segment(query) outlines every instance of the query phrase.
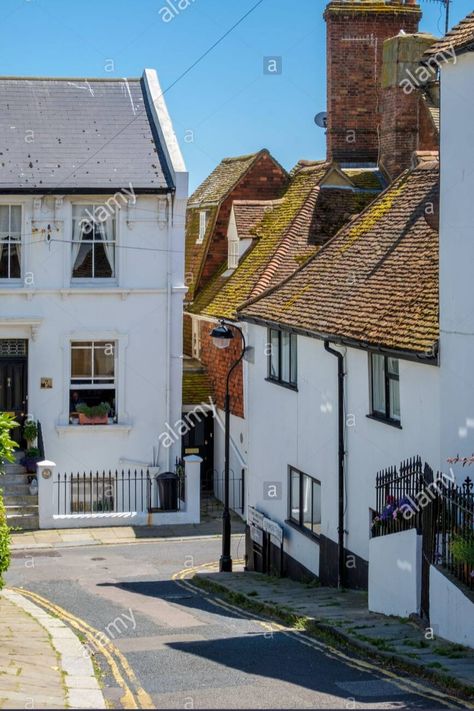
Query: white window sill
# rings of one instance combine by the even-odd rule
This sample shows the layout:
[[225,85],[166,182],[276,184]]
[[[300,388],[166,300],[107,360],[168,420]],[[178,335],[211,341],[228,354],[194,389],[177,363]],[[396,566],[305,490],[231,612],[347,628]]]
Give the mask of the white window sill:
[[101,433],[127,433],[131,431],[132,425],[128,423],[119,424],[95,425],[57,425],[55,428],[58,434],[67,434],[71,432],[81,432],[84,434],[88,434],[92,432],[100,434]]

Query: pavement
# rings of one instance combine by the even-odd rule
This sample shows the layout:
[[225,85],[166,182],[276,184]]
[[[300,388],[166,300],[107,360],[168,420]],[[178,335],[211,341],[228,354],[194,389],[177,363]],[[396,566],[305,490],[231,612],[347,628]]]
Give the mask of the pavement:
[[[95,668],[99,668],[103,694],[108,704],[115,708],[297,709],[302,708],[335,709],[345,708],[371,711],[375,709],[406,710],[467,708],[466,700],[408,671],[400,673],[362,653],[347,652],[334,642],[316,638],[264,615],[226,601],[223,594],[205,591],[194,584],[193,576],[202,569],[209,574],[216,569],[222,542],[214,536],[194,539],[165,539],[132,545],[76,546],[13,552],[11,565],[5,576],[7,585],[79,633],[83,642],[93,651]],[[244,535],[232,538],[232,554],[237,567],[244,554]]]
[[383,664],[389,664],[432,680],[446,688],[457,689],[466,697],[474,701],[474,650],[448,642],[436,636],[436,631],[414,620],[408,620],[369,612],[367,608],[367,595],[364,591],[338,590],[333,588],[318,586],[313,583],[300,583],[284,578],[276,578],[242,570],[234,573],[225,573],[201,571],[192,579],[199,587],[225,596],[229,600],[261,614],[267,614],[305,632],[343,645]]
[[0,649],[0,709],[30,708],[41,709],[59,708],[102,709],[106,708],[104,700],[89,657],[80,641],[64,623],[48,614],[20,594],[7,590],[0,593],[0,638],[2,642]]
[[[40,549],[52,549],[66,547],[136,543],[140,541],[157,542],[165,539],[174,540],[194,539],[212,536],[220,536],[222,531],[222,507],[218,502],[214,502],[211,510],[203,509],[201,516],[201,523],[157,526],[143,526],[137,527],[127,526],[65,529],[59,530],[41,530],[17,532],[13,532],[11,536],[11,551],[22,551]],[[240,517],[232,512],[232,533],[241,535],[245,530],[245,525]]]

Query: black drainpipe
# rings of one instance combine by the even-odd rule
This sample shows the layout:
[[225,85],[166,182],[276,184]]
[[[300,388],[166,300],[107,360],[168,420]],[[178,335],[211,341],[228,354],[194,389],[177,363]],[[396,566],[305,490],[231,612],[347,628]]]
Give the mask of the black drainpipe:
[[325,339],[324,344],[325,350],[338,358],[338,587],[342,589],[344,582],[345,563],[344,542],[344,460],[345,456],[344,403],[344,357],[342,353],[330,347],[330,342]]

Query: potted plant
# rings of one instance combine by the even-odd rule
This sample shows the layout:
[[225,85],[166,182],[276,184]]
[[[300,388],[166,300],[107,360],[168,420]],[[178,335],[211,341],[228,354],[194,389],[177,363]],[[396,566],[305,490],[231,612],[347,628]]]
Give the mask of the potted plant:
[[38,428],[37,424],[34,420],[30,419],[25,422],[23,429],[23,434],[25,439],[27,443],[27,448],[33,448],[37,438],[38,434]]
[[28,473],[32,474],[36,473],[36,464],[41,460],[39,449],[32,447],[27,449],[23,458],[22,457],[21,463],[26,469]]
[[108,415],[111,409],[110,403],[103,402],[94,406],[88,406],[83,403],[77,405],[76,409],[79,415],[79,423],[82,425],[91,425],[108,424]]

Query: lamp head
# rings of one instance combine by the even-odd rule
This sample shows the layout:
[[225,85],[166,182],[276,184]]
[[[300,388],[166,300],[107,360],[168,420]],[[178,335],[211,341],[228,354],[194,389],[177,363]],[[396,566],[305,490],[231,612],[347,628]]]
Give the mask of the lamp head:
[[231,341],[234,337],[232,330],[222,322],[212,330],[210,334],[212,338],[214,346],[220,349],[225,349],[229,347]]

